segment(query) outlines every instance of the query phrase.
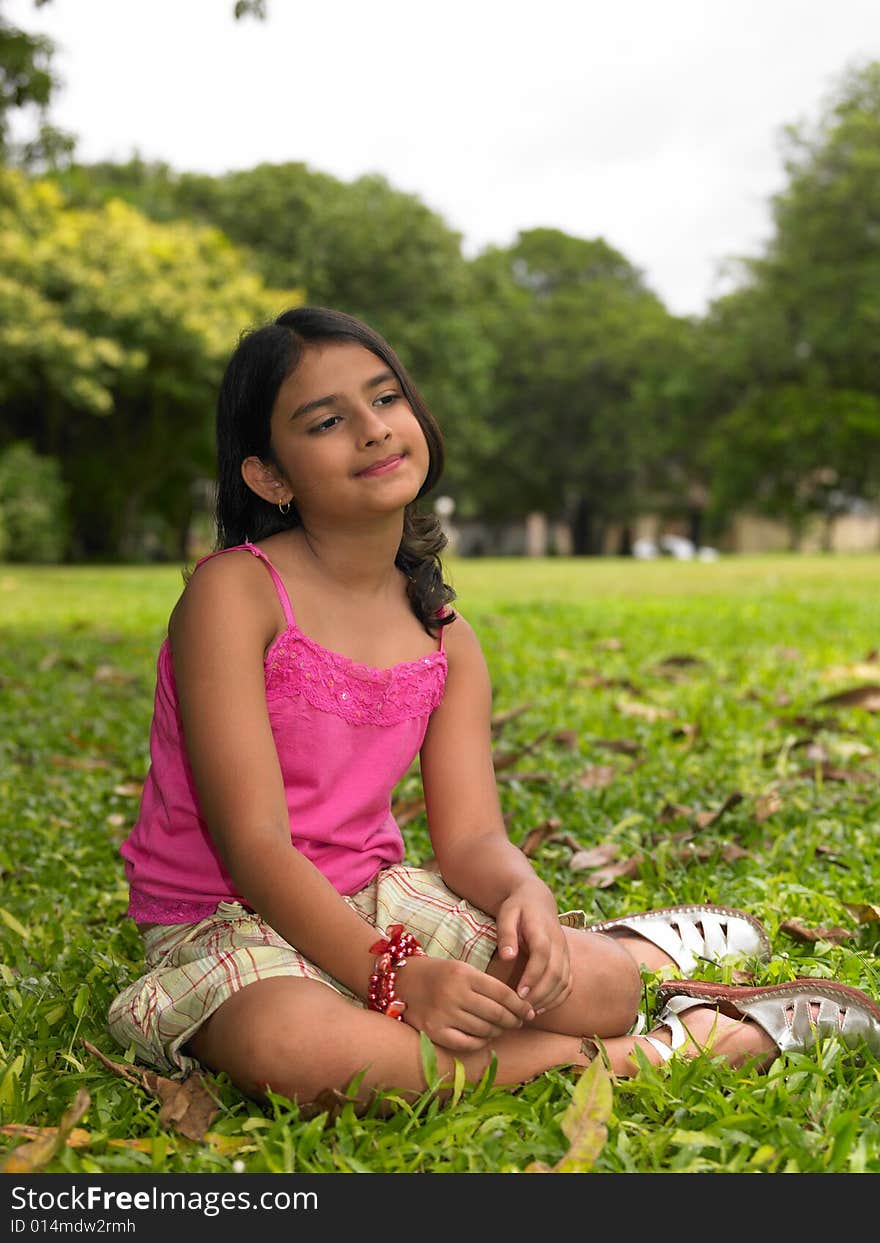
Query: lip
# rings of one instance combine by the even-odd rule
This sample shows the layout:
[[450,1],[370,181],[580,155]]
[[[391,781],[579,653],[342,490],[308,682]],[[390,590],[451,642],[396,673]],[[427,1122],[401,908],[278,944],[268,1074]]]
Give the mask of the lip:
[[403,460],[403,454],[396,454],[375,463],[369,467],[357,473],[359,477],[369,477],[387,473],[395,469]]

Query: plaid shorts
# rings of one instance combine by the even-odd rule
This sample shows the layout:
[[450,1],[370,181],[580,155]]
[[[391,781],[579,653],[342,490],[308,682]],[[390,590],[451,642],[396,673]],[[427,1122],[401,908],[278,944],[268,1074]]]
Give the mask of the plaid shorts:
[[[257,915],[236,902],[221,902],[213,914],[196,924],[157,925],[144,932],[146,973],[122,992],[111,1005],[108,1016],[109,1033],[125,1048],[132,1047],[137,1058],[167,1073],[189,1073],[199,1063],[181,1050],[208,1017],[238,990],[256,981],[284,975],[320,981],[360,1007],[367,1004],[297,951]],[[463,961],[485,971],[497,945],[495,919],[450,891],[436,873],[399,864],[380,872],[366,887],[344,900],[378,930],[399,922],[415,935],[428,955]],[[586,926],[584,911],[561,913],[559,922],[574,927]]]

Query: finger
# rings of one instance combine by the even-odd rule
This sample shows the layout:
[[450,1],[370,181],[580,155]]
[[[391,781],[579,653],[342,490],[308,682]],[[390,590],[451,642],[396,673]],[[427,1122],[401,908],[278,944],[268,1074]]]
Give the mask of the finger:
[[505,961],[511,961],[515,959],[520,949],[518,930],[520,915],[518,908],[509,910],[501,909],[496,925],[498,956]]
[[517,1019],[524,1022],[534,1015],[534,1009],[530,1002],[518,996],[514,990],[496,978],[487,974],[481,974],[474,985],[474,992],[490,999]]
[[520,998],[528,998],[531,1004],[535,1004],[531,992],[544,985],[537,995],[546,995],[547,987],[544,981],[550,959],[551,946],[548,937],[536,937],[534,943],[529,943],[529,952],[525,967],[521,975],[516,991]]

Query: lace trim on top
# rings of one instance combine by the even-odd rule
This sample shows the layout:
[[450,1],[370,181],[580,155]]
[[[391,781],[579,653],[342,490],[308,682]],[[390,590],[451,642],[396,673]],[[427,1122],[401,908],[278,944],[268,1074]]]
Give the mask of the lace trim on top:
[[443,698],[448,660],[444,651],[439,650],[419,659],[400,663],[388,669],[379,669],[362,664],[322,646],[303,633],[294,622],[271,645],[265,661],[267,702],[299,694],[314,708],[334,714],[351,723],[389,726],[430,714]]

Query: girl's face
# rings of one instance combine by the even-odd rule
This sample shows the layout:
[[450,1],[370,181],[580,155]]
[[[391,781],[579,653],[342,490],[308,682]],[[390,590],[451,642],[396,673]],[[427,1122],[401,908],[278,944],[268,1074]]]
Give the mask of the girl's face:
[[281,385],[271,418],[271,445],[283,478],[273,477],[270,500],[282,503],[292,499],[304,521],[326,519],[343,521],[400,510],[417,496],[429,470],[429,453],[425,436],[394,372],[378,357],[356,342],[333,342],[307,347],[295,372]]

